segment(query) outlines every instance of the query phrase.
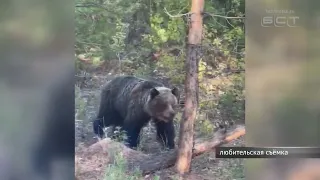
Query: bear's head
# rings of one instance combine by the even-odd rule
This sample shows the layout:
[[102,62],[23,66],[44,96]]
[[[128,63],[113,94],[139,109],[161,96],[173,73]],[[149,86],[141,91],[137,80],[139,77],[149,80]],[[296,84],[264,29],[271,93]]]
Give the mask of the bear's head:
[[172,88],[172,89],[164,87],[155,87],[157,88],[152,88],[149,92],[149,97],[145,105],[146,105],[146,109],[148,113],[151,117],[161,121],[167,122],[173,120],[176,114],[179,103],[179,95],[180,97],[179,90],[176,88]]

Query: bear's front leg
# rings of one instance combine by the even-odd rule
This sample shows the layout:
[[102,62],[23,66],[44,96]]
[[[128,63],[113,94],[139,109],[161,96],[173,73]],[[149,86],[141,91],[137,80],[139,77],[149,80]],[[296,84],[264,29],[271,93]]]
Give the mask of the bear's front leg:
[[158,119],[155,123],[156,125],[157,133],[157,137],[160,142],[166,147],[170,149],[174,149],[175,147],[174,138],[175,140],[175,131],[173,121],[168,122],[158,121]]
[[129,123],[125,123],[123,127],[123,130],[126,131],[127,138],[126,141],[125,140],[127,146],[132,149],[136,149],[139,143],[139,136],[141,128],[141,127],[138,126],[134,124]]

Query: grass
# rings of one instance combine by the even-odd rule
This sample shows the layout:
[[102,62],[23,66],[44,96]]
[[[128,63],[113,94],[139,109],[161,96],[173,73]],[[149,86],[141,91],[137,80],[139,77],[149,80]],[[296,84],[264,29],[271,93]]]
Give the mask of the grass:
[[[137,180],[144,179],[143,176],[139,170],[136,170],[132,172],[127,172],[126,169],[126,161],[122,154],[120,153],[118,153],[115,157],[115,159],[113,163],[108,165],[105,171],[105,173],[104,180]],[[156,176],[152,178],[155,180],[160,180],[160,176]]]

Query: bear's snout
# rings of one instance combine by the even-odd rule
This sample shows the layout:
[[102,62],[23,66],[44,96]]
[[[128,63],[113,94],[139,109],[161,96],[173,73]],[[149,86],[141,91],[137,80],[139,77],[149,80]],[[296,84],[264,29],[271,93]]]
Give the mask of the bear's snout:
[[174,112],[170,112],[164,117],[169,120],[173,120],[175,116],[175,113]]

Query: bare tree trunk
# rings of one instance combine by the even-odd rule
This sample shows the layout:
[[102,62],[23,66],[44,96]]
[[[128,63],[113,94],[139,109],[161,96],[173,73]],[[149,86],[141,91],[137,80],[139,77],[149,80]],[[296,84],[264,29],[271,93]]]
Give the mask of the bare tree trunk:
[[176,168],[179,173],[182,174],[189,172],[192,156],[193,143],[194,129],[194,122],[196,117],[198,105],[198,65],[201,46],[202,30],[202,13],[204,5],[204,0],[192,0],[191,15],[191,20],[189,29],[188,42],[188,51],[186,63],[185,96],[186,94],[184,113],[181,121],[180,132],[178,156],[176,163]]

